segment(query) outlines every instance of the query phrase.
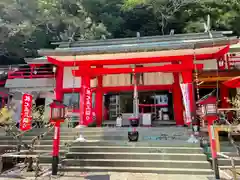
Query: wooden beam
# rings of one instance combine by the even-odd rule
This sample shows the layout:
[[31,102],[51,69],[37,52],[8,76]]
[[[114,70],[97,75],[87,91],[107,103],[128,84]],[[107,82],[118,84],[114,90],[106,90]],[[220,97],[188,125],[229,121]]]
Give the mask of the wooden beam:
[[233,77],[208,77],[204,78],[198,78],[198,81],[211,82],[222,81],[226,81],[232,78]]
[[175,72],[190,71],[196,68],[199,70],[203,69],[203,64],[192,65],[186,66],[178,64],[167,64],[169,65],[159,66],[145,67],[127,68],[99,68],[83,69],[79,68],[79,70],[73,70],[72,73],[75,76],[82,76],[87,74],[91,74],[93,76],[103,75],[110,74],[119,74],[138,73],[159,72]]

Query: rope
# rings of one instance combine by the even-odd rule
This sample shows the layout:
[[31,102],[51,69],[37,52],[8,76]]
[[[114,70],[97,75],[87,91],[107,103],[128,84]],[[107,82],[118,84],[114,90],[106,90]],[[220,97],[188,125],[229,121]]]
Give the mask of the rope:
[[195,79],[196,85],[197,89],[196,87],[197,93],[197,100],[201,99],[200,98],[199,89],[199,83],[198,72],[196,62],[195,64],[196,58],[196,54],[195,49],[196,51],[195,44],[193,49],[194,51],[194,58],[195,72]]
[[[70,104],[71,108],[72,111],[75,107],[73,102],[74,100],[74,96],[75,90],[76,78],[74,73],[73,78],[73,83],[72,92],[71,96],[70,101],[72,104]],[[72,128],[72,123],[73,119],[72,121],[72,116],[68,116],[68,128],[70,123],[71,125]],[[74,68],[73,68],[75,71],[76,63],[76,54],[74,57]]]

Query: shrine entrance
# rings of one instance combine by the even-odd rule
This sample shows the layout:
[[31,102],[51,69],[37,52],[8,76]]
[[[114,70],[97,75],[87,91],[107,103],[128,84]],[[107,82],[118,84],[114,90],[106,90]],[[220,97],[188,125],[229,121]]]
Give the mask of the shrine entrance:
[[[164,120],[163,117],[169,117],[164,119],[166,120],[173,120],[174,118],[173,111],[172,94],[167,91],[140,91],[139,94],[139,112],[142,113],[151,113],[153,117],[153,120],[159,121]],[[107,114],[104,118],[104,120],[115,120],[118,114],[122,113],[124,117],[125,114],[132,114],[133,112],[133,92],[122,92],[120,93],[109,93],[104,96],[104,106],[105,112],[107,109]]]
[[[177,125],[184,125],[183,112],[184,109],[181,88],[180,84],[185,84],[187,94],[183,97],[189,101],[187,109],[190,114],[188,119],[192,119],[195,113],[194,80],[193,71],[202,71],[204,66],[203,60],[217,60],[223,57],[229,50],[230,44],[235,42],[235,40],[230,41],[221,35],[215,35],[220,38],[215,40],[215,46],[212,46],[212,39],[206,34],[202,34],[199,40],[199,34],[193,36],[179,35],[172,37],[165,36],[159,37],[143,37],[140,42],[135,38],[113,40],[89,41],[82,41],[72,46],[66,43],[62,45],[54,50],[40,50],[39,54],[47,57],[48,62],[57,66],[56,77],[56,98],[62,100],[64,93],[69,92],[79,93],[79,111],[80,117],[84,122],[84,117],[86,113],[86,108],[88,109],[87,114],[89,114],[90,103],[92,107],[92,98],[94,98],[94,109],[96,116],[96,123],[98,126],[102,125],[104,108],[104,93],[107,97],[111,93],[118,95],[123,92],[135,92],[135,88],[131,82],[123,82],[120,76],[125,75],[129,76],[130,74],[140,78],[136,89],[139,93],[139,101],[144,101],[139,104],[139,108],[147,112],[160,111],[160,105],[154,101],[161,100],[164,94],[157,94],[158,91],[166,91],[172,94],[172,99],[174,119]],[[122,111],[119,107],[121,103],[120,96],[111,96],[109,101],[111,100],[115,116]],[[76,77],[77,87],[68,86],[69,82],[67,76]],[[144,97],[144,92],[155,92],[154,97],[146,98],[141,100],[141,96]],[[130,101],[130,95],[125,95],[125,101]],[[158,81],[153,81],[153,76],[157,79],[162,79]],[[173,116],[169,114],[169,120]],[[171,74],[168,77],[164,74]],[[148,75],[143,78],[143,74]],[[94,97],[90,94],[95,93]]]

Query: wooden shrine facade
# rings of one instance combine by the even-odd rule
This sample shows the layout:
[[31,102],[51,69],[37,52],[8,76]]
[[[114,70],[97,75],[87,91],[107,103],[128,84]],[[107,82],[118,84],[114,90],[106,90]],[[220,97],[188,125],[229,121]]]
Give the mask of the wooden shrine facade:
[[[223,59],[228,52],[231,44],[238,43],[238,38],[228,38],[219,33],[213,34],[215,40],[209,39],[208,35],[204,33],[181,35],[167,36],[143,37],[139,39],[133,38],[92,41],[82,41],[70,44],[68,43],[58,43],[59,47],[53,50],[39,50],[39,54],[47,57],[45,63],[52,64],[57,67],[56,76],[56,86],[55,90],[57,99],[62,100],[65,93],[77,92],[84,96],[84,88],[91,88],[95,94],[95,109],[97,121],[97,125],[101,125],[103,114],[103,94],[110,92],[133,91],[133,87],[131,81],[131,74],[136,73],[139,77],[139,83],[138,90],[141,91],[167,90],[172,92],[173,96],[174,116],[177,125],[184,125],[183,112],[183,104],[180,83],[187,83],[194,84],[195,80],[193,71],[202,72],[210,67],[211,69],[215,70],[219,69],[219,61]],[[193,86],[189,86],[191,110],[193,114],[195,110],[194,90]],[[28,64],[39,64],[39,62],[33,61]],[[80,112],[84,105],[80,103]]]

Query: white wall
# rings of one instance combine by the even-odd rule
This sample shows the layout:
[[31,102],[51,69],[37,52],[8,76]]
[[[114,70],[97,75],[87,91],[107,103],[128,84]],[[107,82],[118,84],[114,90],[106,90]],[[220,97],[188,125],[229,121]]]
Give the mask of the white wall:
[[[81,84],[81,78],[79,77],[75,77],[72,75],[72,70],[77,69],[79,68],[77,67],[64,67],[64,71],[63,84],[63,88],[71,88],[76,87],[74,88],[79,88]],[[75,83],[72,81],[74,81],[74,77],[75,78]]]
[[205,70],[217,70],[218,68],[217,64],[217,60],[213,59],[209,60],[198,60],[194,62],[197,64],[203,64],[204,67],[202,68]]

